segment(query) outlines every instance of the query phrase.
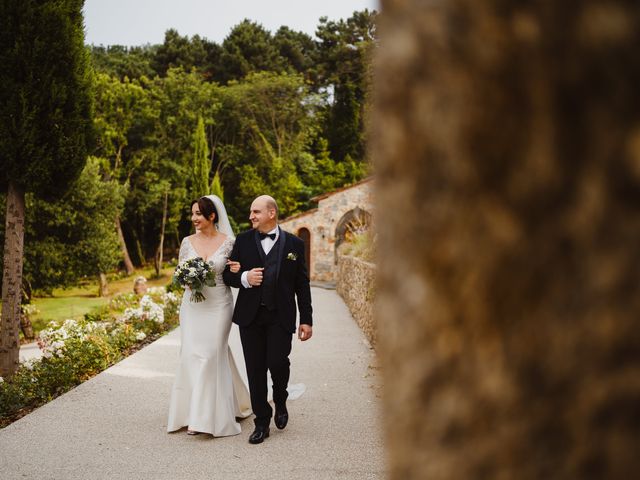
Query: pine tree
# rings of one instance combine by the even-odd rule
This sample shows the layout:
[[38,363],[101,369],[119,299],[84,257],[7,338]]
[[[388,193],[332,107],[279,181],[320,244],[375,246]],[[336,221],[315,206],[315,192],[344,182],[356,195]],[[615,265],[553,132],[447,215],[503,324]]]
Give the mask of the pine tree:
[[0,155],[3,163],[0,173],[0,187],[7,193],[6,208],[6,228],[2,292],[2,324],[0,330],[0,376],[10,376],[19,364],[19,325],[24,239],[25,192],[32,192],[41,198],[52,199],[62,196],[82,171],[93,136],[92,121],[92,76],[84,43],[82,0],[5,0],[0,3],[0,83]]

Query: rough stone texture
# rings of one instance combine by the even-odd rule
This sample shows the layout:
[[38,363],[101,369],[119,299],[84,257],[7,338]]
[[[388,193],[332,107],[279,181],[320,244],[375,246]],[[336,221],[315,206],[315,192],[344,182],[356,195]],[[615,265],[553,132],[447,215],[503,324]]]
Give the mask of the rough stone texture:
[[383,0],[370,149],[376,166],[378,211],[385,210],[384,221],[378,223],[379,285],[376,309],[379,331],[378,349],[384,373],[386,433],[392,479],[636,479],[640,470],[640,336],[640,145],[640,12],[635,1],[452,1]]
[[364,333],[371,345],[375,347],[377,340],[377,331],[373,316],[373,303],[375,299],[376,265],[351,256],[338,255],[338,269],[336,289],[348,307],[353,317]]
[[305,228],[310,231],[311,257],[309,268],[311,281],[336,281],[337,261],[335,249],[336,241],[336,230],[343,218],[356,208],[372,214],[372,179],[368,178],[354,185],[319,196],[314,199],[318,202],[318,208],[283,220],[280,224],[283,229],[296,235],[300,229]]

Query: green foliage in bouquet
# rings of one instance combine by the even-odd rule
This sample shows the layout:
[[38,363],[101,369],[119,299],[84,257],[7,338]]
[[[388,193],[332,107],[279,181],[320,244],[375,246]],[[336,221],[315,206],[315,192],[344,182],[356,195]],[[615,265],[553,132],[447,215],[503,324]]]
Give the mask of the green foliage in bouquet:
[[215,272],[210,264],[206,262],[200,257],[196,257],[181,263],[177,266],[173,276],[173,283],[191,290],[190,300],[195,303],[200,302],[205,300],[205,296],[202,292],[204,286],[214,287],[216,285],[215,278]]

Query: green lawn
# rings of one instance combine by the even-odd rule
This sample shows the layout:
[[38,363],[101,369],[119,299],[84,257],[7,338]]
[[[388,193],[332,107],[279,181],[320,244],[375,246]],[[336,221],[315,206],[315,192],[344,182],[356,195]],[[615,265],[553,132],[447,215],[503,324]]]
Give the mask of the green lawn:
[[133,281],[140,275],[146,276],[148,286],[165,286],[170,282],[174,267],[163,268],[160,278],[150,279],[154,272],[153,268],[142,269],[127,277],[114,280],[108,283],[109,297],[97,297],[98,287],[97,283],[74,287],[69,289],[54,289],[52,297],[34,298],[33,302],[40,312],[31,318],[35,333],[47,327],[47,323],[53,320],[57,321],[69,318],[78,318],[91,311],[107,304],[113,295],[133,291]]
[[78,296],[71,295],[67,296],[56,296],[49,298],[35,298],[33,302],[40,312],[32,317],[32,325],[36,331],[40,331],[50,320],[61,320],[81,317],[96,307],[102,306],[108,303],[109,299],[105,297]]

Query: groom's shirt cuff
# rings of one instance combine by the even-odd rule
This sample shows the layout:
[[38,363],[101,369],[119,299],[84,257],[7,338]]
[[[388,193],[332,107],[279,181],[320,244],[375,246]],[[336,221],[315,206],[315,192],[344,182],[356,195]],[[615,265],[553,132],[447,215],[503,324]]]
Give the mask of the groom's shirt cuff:
[[241,283],[244,288],[252,288],[247,279],[248,271],[246,271],[241,274]]

